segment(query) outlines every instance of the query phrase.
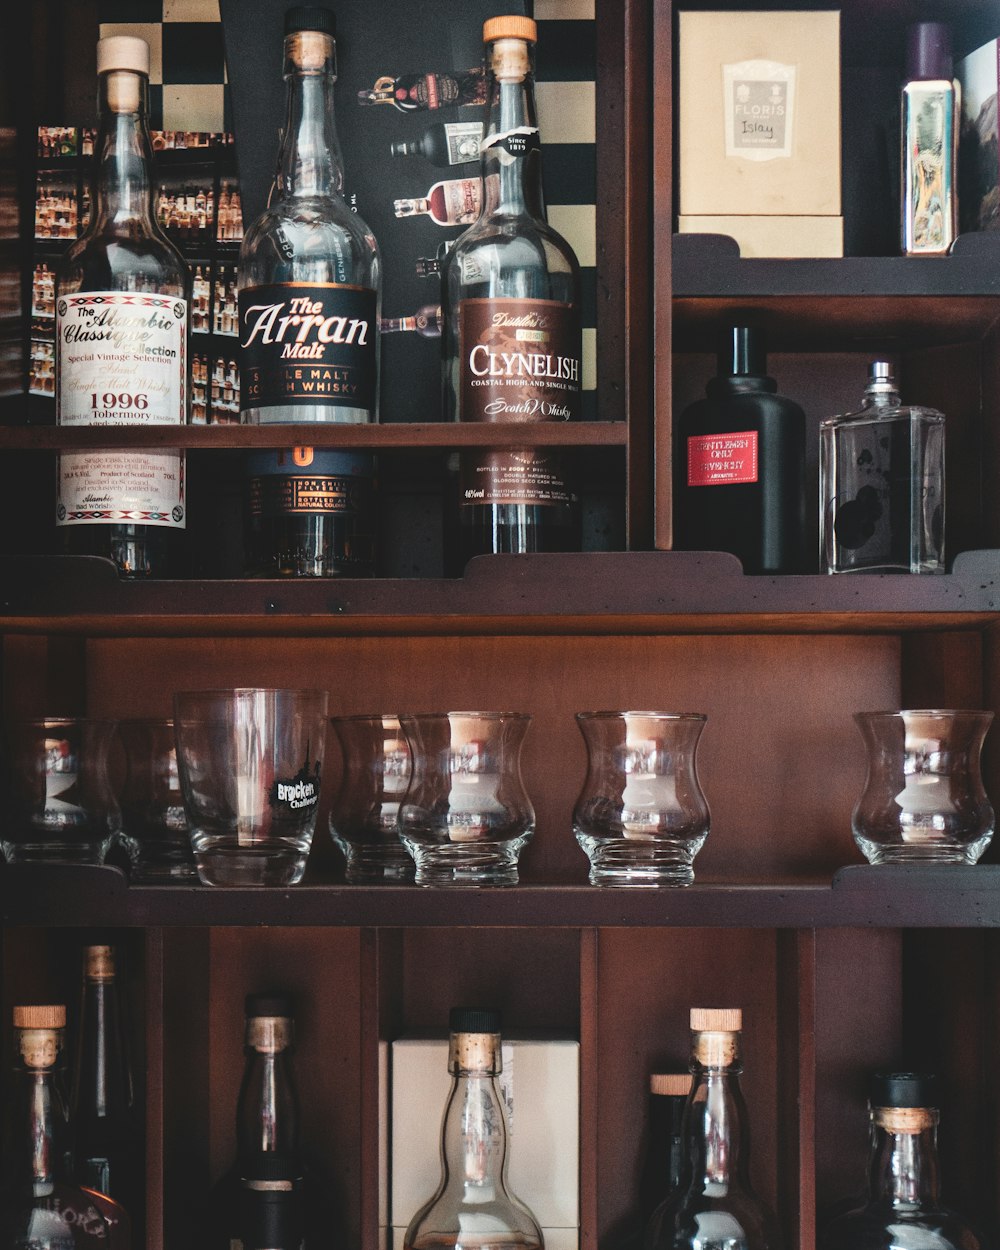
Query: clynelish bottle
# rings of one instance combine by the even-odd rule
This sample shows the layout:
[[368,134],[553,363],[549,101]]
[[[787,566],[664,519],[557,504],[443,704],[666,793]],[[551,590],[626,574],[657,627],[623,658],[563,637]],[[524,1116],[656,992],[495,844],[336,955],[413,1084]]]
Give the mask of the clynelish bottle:
[[[538,30],[530,18],[507,16],[489,19],[483,27],[489,88],[487,122],[481,148],[483,203],[479,219],[462,235],[444,262],[443,392],[446,418],[460,421],[523,425],[580,418],[582,379],[580,269],[570,245],[546,222],[541,183],[541,155],[533,86],[533,52]],[[457,467],[457,535],[446,535],[446,548],[455,553],[450,571],[459,573],[467,558],[479,554],[570,550],[579,545],[576,499],[560,454],[547,447],[463,451]]]
[[74,1183],[69,1174],[70,1147],[68,1110],[63,1088],[65,1009],[63,1005],[17,1006],[13,1008],[15,1072],[13,1094],[5,1126],[8,1143],[4,1153],[4,1169],[0,1194],[0,1247],[4,1250],[130,1250],[130,1219],[123,1208],[108,1197]]
[[694,1077],[688,1102],[684,1127],[685,1155],[683,1175],[678,1189],[657,1208],[647,1226],[645,1250],[776,1250],[780,1243],[776,1219],[752,1188],[749,1176],[749,1137],[746,1107],[740,1091],[742,1012],[738,1009],[693,1008],[690,1017],[692,1036],[691,1070]]
[[247,230],[240,249],[238,306],[241,353],[241,415],[244,423],[336,422],[371,422],[377,420],[378,323],[382,265],[374,235],[343,197],[344,170],[334,119],[334,87],[336,79],[335,16],[327,7],[290,8],[285,15],[284,76],[287,86],[287,110],[276,179],[267,209]]
[[508,1126],[496,1079],[502,1070],[500,1012],[474,1008],[453,1008],[450,1014],[449,1070],[453,1080],[442,1123],[441,1153],[442,1175],[437,1191],[411,1220],[404,1237],[404,1250],[465,1250],[543,1250],[543,1237],[537,1222],[526,1206],[510,1192],[507,1183]]
[[777,384],[768,376],[763,334],[758,328],[738,324],[725,332],[718,357],[718,375],[707,382],[706,397],[688,406],[676,421],[674,447],[674,544],[677,549],[727,551],[739,557],[746,573],[799,573],[807,571],[805,533],[805,415],[796,403],[777,393]]
[[[189,317],[191,278],[189,268],[157,223],[154,207],[155,184],[148,124],[149,47],[142,39],[113,35],[97,42],[100,127],[97,143],[91,221],[82,236],[70,246],[58,270],[56,298],[56,407],[58,424],[115,426],[182,425],[188,420],[190,384]],[[185,460],[183,451],[94,451],[59,454],[56,523],[66,550],[111,558],[122,576],[137,578],[176,574],[180,569],[186,523]]]
[[872,1079],[870,1094],[871,1137],[867,1202],[835,1218],[819,1234],[819,1250],[929,1250],[982,1250],[982,1238],[965,1220],[939,1203],[940,1172],[937,1151],[938,1104],[936,1079],[930,1074],[906,1072],[877,1073]]

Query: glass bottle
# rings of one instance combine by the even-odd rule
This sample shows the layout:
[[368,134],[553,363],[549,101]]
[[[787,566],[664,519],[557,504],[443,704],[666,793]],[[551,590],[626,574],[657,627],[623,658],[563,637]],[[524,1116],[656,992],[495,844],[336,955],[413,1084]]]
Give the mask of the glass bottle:
[[938,1110],[935,1078],[929,1074],[890,1072],[873,1076],[870,1093],[871,1138],[867,1202],[835,1218],[819,1233],[819,1250],[928,1250],[981,1250],[983,1243],[977,1233],[963,1219],[940,1204],[937,1141]]
[[80,1183],[120,1202],[135,1217],[140,1213],[142,1202],[142,1143],[136,1124],[132,1077],[125,1037],[125,1024],[117,986],[114,948],[106,944],[85,947],[83,989],[74,1067],[72,1117],[76,1178]]
[[[93,189],[94,210],[87,230],[69,247],[58,272],[56,307],[56,376],[57,422],[62,425],[183,425],[188,419],[190,375],[189,348],[190,270],[155,220],[151,145],[147,125],[149,49],[143,40],[123,35],[100,39],[97,48],[100,123]],[[99,451],[59,454],[56,523],[70,552],[109,556],[124,577],[162,576],[177,573],[186,521],[185,460],[182,451],[131,451],[127,453]]]
[[431,186],[426,196],[413,198],[402,198],[394,200],[394,213],[397,218],[426,215],[439,226],[446,227],[469,224],[476,220],[482,206],[482,185],[478,176],[440,181]]
[[805,414],[797,404],[778,393],[775,381],[768,376],[763,333],[756,327],[738,325],[726,329],[720,345],[717,376],[707,382],[706,397],[687,406],[676,421],[674,459],[674,544],[677,549],[728,551],[740,558],[745,573],[799,573],[807,571],[805,549]]
[[433,257],[418,257],[415,262],[416,277],[425,277],[438,276],[440,280],[445,258],[453,247],[456,240],[448,239],[439,244]]
[[426,338],[439,338],[442,331],[442,311],[440,305],[424,305],[414,315],[397,318],[383,318],[380,323],[381,333],[404,332],[412,332]]
[[390,146],[391,154],[398,157],[420,155],[436,166],[443,167],[478,162],[483,129],[481,122],[458,121],[445,123],[436,123],[427,127],[421,137],[416,140],[392,142]]
[[742,1013],[739,1009],[693,1008],[691,1013],[693,1081],[684,1122],[685,1151],[684,1170],[679,1188],[656,1209],[647,1227],[645,1250],[773,1250],[781,1244],[775,1218],[753,1190],[749,1178],[749,1137],[746,1107],[739,1086]]
[[4,1250],[130,1250],[129,1218],[122,1206],[107,1197],[73,1183],[69,1175],[69,1122],[62,1082],[65,1009],[63,1005],[14,1006],[15,1074],[12,1104],[6,1119],[8,1139],[0,1205],[0,1247]]
[[820,534],[822,566],[826,572],[885,572],[944,573],[945,416],[932,408],[903,405],[890,362],[876,361],[869,366],[869,380],[858,411],[826,419],[820,426]]
[[374,235],[343,198],[343,164],[334,121],[334,86],[336,79],[335,16],[328,8],[295,6],[285,14],[284,77],[287,84],[287,112],[275,183],[265,212],[246,230],[239,256],[239,305],[241,409],[243,423],[336,422],[347,424],[377,420],[378,322],[382,264]]
[[455,1007],[450,1014],[449,1070],[453,1080],[443,1116],[441,1144],[442,1177],[436,1192],[411,1220],[404,1236],[404,1250],[444,1250],[448,1247],[474,1247],[478,1250],[499,1250],[513,1247],[542,1250],[542,1233],[530,1210],[509,1191],[506,1180],[508,1135],[506,1115],[496,1080],[502,1069],[499,1011]]
[[649,1079],[649,1109],[647,1142],[639,1188],[639,1209],[642,1222],[646,1225],[654,1212],[678,1187],[682,1176],[684,1159],[683,1117],[692,1082],[689,1073],[652,1073]]
[[928,21],[915,23],[907,28],[906,51],[906,78],[901,95],[902,186],[901,191],[901,250],[904,255],[923,256],[946,255],[958,234],[958,197],[959,143],[961,127],[961,87],[954,77],[950,27],[941,22]]
[[[581,316],[579,264],[569,244],[547,224],[542,196],[541,159],[534,98],[533,51],[538,31],[532,19],[516,16],[491,18],[483,25],[489,88],[487,126],[481,149],[483,204],[479,218],[457,242],[444,264],[444,405],[448,420],[508,423],[579,419],[581,398]],[[458,459],[456,494],[458,517],[455,572],[474,554],[563,550],[578,548],[576,500],[557,450],[525,448],[463,452]]]
[[482,105],[486,98],[486,84],[482,66],[465,71],[452,71],[402,75],[397,78],[387,75],[378,77],[372,89],[358,90],[357,100],[360,105],[388,104],[404,112],[431,110],[451,106]]

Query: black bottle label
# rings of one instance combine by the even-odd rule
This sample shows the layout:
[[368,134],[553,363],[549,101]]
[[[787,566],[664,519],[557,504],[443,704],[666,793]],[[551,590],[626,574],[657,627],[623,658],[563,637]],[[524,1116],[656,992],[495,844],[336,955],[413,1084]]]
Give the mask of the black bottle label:
[[755,430],[728,433],[689,436],[687,443],[687,481],[689,486],[704,486],[758,482],[758,435]]
[[372,461],[371,454],[316,450],[310,447],[299,447],[289,450],[254,453],[248,458],[250,485],[250,512],[252,517],[272,519],[285,516],[336,513],[360,515],[370,507],[373,490]]
[[368,288],[331,283],[280,283],[247,288],[239,292],[241,410],[270,406],[335,406],[374,410],[376,375],[376,292]]

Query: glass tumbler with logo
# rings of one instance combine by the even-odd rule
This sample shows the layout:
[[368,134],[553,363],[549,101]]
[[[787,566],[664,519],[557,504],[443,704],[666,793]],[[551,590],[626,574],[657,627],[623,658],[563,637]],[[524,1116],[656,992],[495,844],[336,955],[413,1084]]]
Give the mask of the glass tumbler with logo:
[[225,886],[289,886],[302,880],[317,818],[325,743],[327,692],[319,690],[241,688],[175,693],[174,718],[178,768],[197,871],[203,884]]

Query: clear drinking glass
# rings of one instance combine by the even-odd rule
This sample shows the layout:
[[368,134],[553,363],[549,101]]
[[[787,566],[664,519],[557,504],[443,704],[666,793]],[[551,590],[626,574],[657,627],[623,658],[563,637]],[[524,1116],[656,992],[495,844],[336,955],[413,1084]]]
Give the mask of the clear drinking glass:
[[383,881],[411,881],[414,874],[413,860],[400,840],[398,825],[399,805],[409,783],[411,771],[410,751],[397,717],[390,715],[360,715],[331,718],[341,748],[343,765],[339,790],[331,805],[329,821],[331,837],[346,857],[346,880],[351,883],[371,883]]
[[108,776],[108,754],[115,728],[115,721],[72,718],[48,718],[14,724],[9,735],[4,803],[0,817],[4,854],[8,862],[47,861],[86,863],[101,863],[122,822]]
[[238,688],[234,689],[177,693],[174,697],[174,718],[178,768],[198,876],[204,885],[285,886],[297,883],[303,876],[317,816],[325,741],[327,692],[316,690]]
[[530,714],[474,711],[399,716],[412,755],[412,778],[399,810],[399,829],[403,844],[415,860],[417,885],[516,885],[518,857],[534,832],[535,813],[523,785],[520,769],[520,749],[531,719]]
[[853,811],[852,824],[855,841],[871,864],[924,862],[974,864],[991,841],[995,823],[994,812],[980,778],[980,757],[983,741],[993,719],[992,711],[935,709],[856,713],[855,719],[868,747],[868,770],[865,787]]
[[599,711],[578,713],[576,719],[587,745],[589,769],[573,814],[574,834],[591,861],[590,880],[593,885],[655,886],[692,884],[694,877],[692,863],[710,831],[710,812],[696,773],[696,748],[707,718],[703,714],[644,711]]
[[196,879],[189,829],[183,801],[177,764],[173,721],[168,719],[133,719],[119,722],[119,734],[125,750],[127,770],[121,793],[122,827],[121,839],[132,866],[132,880],[139,882],[191,881]]

